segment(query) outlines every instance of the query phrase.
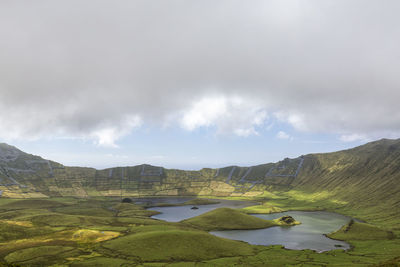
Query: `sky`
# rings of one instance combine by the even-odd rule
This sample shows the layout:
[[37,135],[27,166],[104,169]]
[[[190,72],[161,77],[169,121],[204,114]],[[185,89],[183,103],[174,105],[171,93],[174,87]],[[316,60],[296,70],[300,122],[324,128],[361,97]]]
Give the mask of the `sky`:
[[36,0],[2,0],[0,6],[0,141],[14,145],[23,150],[68,165],[102,168],[146,163],[174,168],[194,169],[232,165],[254,165],[317,152],[326,152],[350,148],[379,138],[400,138],[400,30],[400,1],[338,0],[255,0],[251,1],[223,0],[128,0]]

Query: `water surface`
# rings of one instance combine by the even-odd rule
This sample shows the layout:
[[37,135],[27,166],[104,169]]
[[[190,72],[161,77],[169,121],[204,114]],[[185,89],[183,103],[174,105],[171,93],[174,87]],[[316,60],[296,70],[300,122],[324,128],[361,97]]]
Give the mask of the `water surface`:
[[183,203],[190,200],[195,199],[195,197],[142,197],[138,198],[132,198],[133,202],[137,204],[154,205],[159,203],[163,203],[174,204]]
[[335,213],[319,211],[310,212],[294,211],[289,212],[261,215],[254,215],[254,216],[269,220],[278,218],[285,215],[289,215],[302,223],[301,225],[286,227],[273,227],[265,229],[251,230],[240,230],[212,231],[210,233],[220,237],[244,241],[256,245],[282,245],[286,248],[299,250],[306,249],[310,249],[321,252],[336,249],[348,249],[351,247],[346,242],[334,240],[323,235],[337,230],[352,218]]
[[[180,206],[170,207],[153,207],[149,209],[161,212],[160,214],[155,215],[151,217],[154,218],[172,222],[176,222],[193,217],[197,216],[209,211],[213,210],[217,208],[225,207],[232,208],[241,208],[249,206],[256,205],[257,203],[249,201],[226,200],[216,199],[214,200],[219,202],[218,204],[200,205],[194,205],[199,209],[191,209],[193,205]],[[179,198],[180,202],[174,202],[177,203],[182,203],[190,199],[183,201],[182,202]],[[161,203],[159,200],[153,203]],[[165,202],[168,203],[175,203],[173,202]]]
[[[352,218],[339,214],[330,212],[318,211],[309,212],[299,211],[290,211],[281,213],[267,214],[258,214],[253,216],[269,220],[275,219],[285,215],[290,215],[302,224],[294,226],[284,227],[277,226],[265,229],[249,230],[237,230],[215,231],[209,232],[217,236],[231,239],[244,241],[251,244],[258,245],[282,245],[286,248],[300,250],[305,249],[309,249],[321,252],[336,249],[348,249],[351,247],[346,242],[334,240],[323,235],[338,230]],[[154,218],[172,222],[176,222],[196,216],[220,207],[241,208],[257,204],[249,201],[221,200],[217,199],[221,203],[208,205],[196,205],[197,209],[192,209],[192,205],[169,207],[152,207],[151,210],[155,210],[162,213],[151,217]],[[141,199],[142,203],[152,204],[161,203],[181,203],[193,199],[189,197],[166,197],[164,198],[147,198]]]

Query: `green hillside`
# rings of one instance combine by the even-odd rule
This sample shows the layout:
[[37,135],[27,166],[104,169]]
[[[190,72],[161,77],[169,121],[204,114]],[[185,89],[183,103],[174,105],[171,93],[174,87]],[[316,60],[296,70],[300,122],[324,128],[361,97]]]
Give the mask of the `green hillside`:
[[315,200],[331,200],[336,202],[341,209],[356,211],[358,216],[368,221],[372,220],[377,223],[382,223],[393,227],[388,222],[395,221],[396,227],[400,229],[400,183],[400,140],[390,140],[384,139],[382,140],[373,142],[351,149],[332,153],[320,154],[311,154],[306,156],[303,168],[299,175],[290,186],[293,192],[288,194],[295,196],[301,192],[306,196],[314,195]]
[[311,154],[292,159],[287,158],[277,163],[270,163],[249,167],[230,166],[218,169],[205,168],[198,171],[179,170],[147,165],[120,167],[98,170],[92,168],[70,167],[26,153],[6,144],[0,144],[0,193],[3,198],[21,198],[111,196],[179,196],[190,195],[220,197],[235,197],[257,199],[263,205],[252,208],[248,208],[248,212],[267,212],[291,209],[303,209],[307,210],[322,209],[335,210],[386,226],[392,229],[400,229],[400,190],[400,140],[383,139],[351,149],[337,152],[320,154]]
[[[65,266],[127,266],[132,265],[153,266],[288,266],[395,266],[399,263],[400,243],[400,173],[400,140],[381,140],[348,150],[330,153],[305,155],[297,158],[248,167],[231,166],[219,169],[205,168],[199,171],[186,171],[147,165],[120,167],[98,170],[92,168],[70,167],[26,153],[6,144],[0,144],[0,265],[43,266],[58,264]],[[278,246],[254,246],[243,242],[219,238],[206,232],[215,229],[254,229],[282,225],[279,220],[269,221],[248,215],[245,213],[274,213],[289,210],[327,210],[349,215],[366,222],[353,221],[327,236],[335,239],[344,240],[353,246],[349,251],[335,250],[319,253],[309,250],[288,250]],[[159,212],[146,209],[144,205],[121,203],[121,197],[154,196],[190,196],[254,200],[259,204],[239,210],[235,209],[221,208],[181,222],[173,223],[148,218]],[[185,204],[198,205],[210,202],[199,198]]]

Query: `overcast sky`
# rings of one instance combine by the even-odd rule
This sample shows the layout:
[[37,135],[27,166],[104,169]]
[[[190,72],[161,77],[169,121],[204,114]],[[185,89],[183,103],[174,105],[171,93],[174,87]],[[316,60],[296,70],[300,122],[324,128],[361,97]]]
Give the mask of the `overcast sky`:
[[2,0],[0,6],[0,140],[66,164],[91,166],[100,168],[112,165],[132,165],[145,162],[173,167],[196,168],[206,165],[238,164],[242,165],[275,161],[287,156],[329,151],[350,147],[376,138],[400,138],[400,15],[400,1],[336,0],[332,1],[282,0],[271,1],[169,0],[118,1],[92,0],[40,0],[36,1]]

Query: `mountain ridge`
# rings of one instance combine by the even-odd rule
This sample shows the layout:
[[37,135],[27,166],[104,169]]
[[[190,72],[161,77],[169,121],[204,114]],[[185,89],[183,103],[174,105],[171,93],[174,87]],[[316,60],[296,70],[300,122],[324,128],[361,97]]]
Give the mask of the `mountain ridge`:
[[271,193],[281,193],[288,197],[306,200],[315,204],[328,201],[337,207],[345,209],[358,209],[370,214],[384,214],[383,221],[387,216],[400,217],[395,211],[400,209],[400,140],[382,139],[353,148],[335,152],[307,154],[293,159],[286,158],[278,162],[246,167],[232,166],[217,169],[205,168],[198,171],[190,171],[171,169],[145,164],[135,166],[117,167],[98,170],[93,168],[65,166],[59,163],[26,153],[15,147],[0,143],[0,192],[2,197],[20,198],[74,196],[79,197],[104,196],[129,196],[133,197],[146,196],[202,196],[225,197],[256,197]]
[[[0,143],[0,168],[5,168],[15,173],[36,173],[43,176],[43,170],[47,167],[50,176],[54,176],[54,168],[59,169],[80,169],[97,173],[101,173],[108,172],[110,178],[119,179],[115,173],[121,172],[121,179],[125,178],[122,170],[126,169],[131,172],[131,176],[152,177],[164,177],[166,172],[176,172],[176,176],[187,177],[195,179],[198,174],[214,172],[213,178],[226,177],[225,183],[234,182],[259,184],[263,181],[270,180],[270,184],[278,184],[301,186],[307,185],[307,179],[304,178],[304,170],[309,166],[310,160],[314,161],[318,161],[322,169],[326,170],[327,166],[322,166],[326,157],[337,157],[336,162],[327,168],[332,171],[349,167],[352,163],[342,164],[345,159],[349,161],[349,157],[340,160],[337,155],[353,155],[353,161],[360,151],[365,154],[381,150],[389,146],[387,150],[400,151],[400,139],[382,139],[349,149],[334,152],[324,153],[314,153],[305,155],[292,159],[286,158],[282,161],[243,167],[234,165],[216,169],[206,167],[196,171],[189,170],[169,169],[159,166],[155,166],[148,164],[143,164],[132,166],[121,166],[102,169],[97,169],[89,167],[79,167],[65,166],[57,162],[45,159],[41,157],[24,152],[13,146],[4,143]],[[277,177],[281,177],[278,182],[276,178],[275,183],[272,181]],[[299,175],[303,179],[294,179]],[[305,159],[307,163],[304,168],[303,164]],[[358,157],[359,160],[365,160],[361,157]],[[41,164],[48,165],[46,166],[37,166]],[[315,168],[316,162],[312,163]],[[400,165],[396,170],[400,170]],[[310,175],[307,171],[306,175]],[[139,174],[137,169],[140,169]]]

